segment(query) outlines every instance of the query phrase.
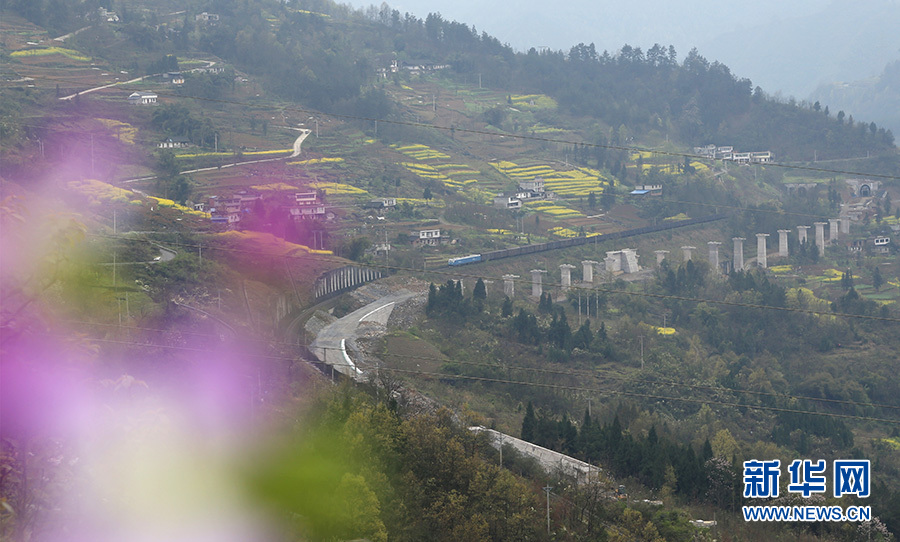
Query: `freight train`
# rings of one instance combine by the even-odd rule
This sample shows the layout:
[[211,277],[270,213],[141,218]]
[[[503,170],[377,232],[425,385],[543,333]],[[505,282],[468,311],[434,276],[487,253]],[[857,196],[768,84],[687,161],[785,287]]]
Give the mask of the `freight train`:
[[473,263],[489,261],[580,245],[622,239],[635,236],[726,219],[730,215],[723,213],[719,213],[703,217],[684,220],[675,222],[624,230],[607,234],[585,237],[579,237],[494,251],[482,254],[474,254],[462,257],[451,258],[447,261],[449,266],[459,266]]

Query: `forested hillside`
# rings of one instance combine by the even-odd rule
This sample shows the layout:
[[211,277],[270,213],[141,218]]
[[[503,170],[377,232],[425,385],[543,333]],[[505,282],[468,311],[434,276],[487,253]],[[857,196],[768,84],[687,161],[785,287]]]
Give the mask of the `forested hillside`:
[[[900,384],[896,378],[900,295],[900,159],[892,131],[821,101],[782,100],[718,62],[667,45],[600,51],[592,44],[519,52],[467,24],[432,14],[422,19],[383,5],[357,11],[329,0],[1,0],[0,239],[3,252],[0,315],[0,405],[23,423],[0,424],[0,536],[18,540],[102,538],[110,518],[125,518],[116,539],[178,539],[186,525],[216,540],[633,540],[685,542],[724,540],[886,541],[900,531]],[[744,460],[870,459],[873,497],[776,502],[872,505],[873,522],[745,522],[740,506],[769,502],[742,496]],[[591,464],[585,480],[524,457],[529,442]],[[696,147],[721,146],[705,156]]]
[[[864,119],[854,119],[820,104],[782,103],[720,63],[707,61],[698,50],[691,50],[682,61],[672,46],[656,45],[646,51],[626,45],[617,51],[597,51],[592,44],[579,44],[566,51],[534,50],[519,54],[490,36],[460,22],[446,20],[434,13],[423,20],[384,6],[362,14],[330,2],[289,2],[224,0],[214,4],[188,1],[187,13],[162,19],[126,7],[123,11],[124,32],[130,37],[131,45],[148,52],[166,54],[192,48],[209,51],[262,78],[272,92],[321,110],[383,119],[391,113],[391,105],[372,78],[376,68],[386,68],[394,58],[404,65],[447,64],[459,77],[481,81],[483,85],[526,93],[545,93],[557,99],[565,112],[576,117],[593,117],[615,129],[592,142],[622,144],[648,136],[677,139],[690,146],[724,142],[744,150],[772,150],[779,160],[835,159],[883,153],[893,148],[893,133]],[[10,8],[36,22],[46,22],[63,31],[87,22],[91,6],[63,9],[42,0],[34,2],[10,2]],[[109,46],[109,35],[99,27],[78,35],[79,46],[114,60],[123,52]],[[222,18],[214,25],[198,25],[191,15],[207,10],[214,11]],[[142,25],[162,21],[151,31]]]

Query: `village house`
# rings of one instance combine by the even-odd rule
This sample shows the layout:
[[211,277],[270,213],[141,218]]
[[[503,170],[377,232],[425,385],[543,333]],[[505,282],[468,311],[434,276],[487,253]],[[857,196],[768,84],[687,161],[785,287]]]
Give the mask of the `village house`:
[[645,185],[636,185],[634,190],[633,190],[628,194],[633,195],[637,195],[642,196],[646,195],[655,196],[661,196],[662,194],[663,188],[661,184],[657,184],[653,185],[643,184]]
[[768,163],[774,159],[774,154],[770,151],[735,152],[733,146],[717,146],[714,144],[693,148],[694,154],[712,160],[720,160],[733,161],[740,164],[759,163]]
[[522,201],[515,196],[502,193],[493,198],[493,206],[498,209],[520,209],[522,206]]
[[172,149],[173,148],[184,148],[190,146],[190,140],[185,137],[176,137],[172,138],[167,138],[157,144],[158,148]]
[[289,209],[291,219],[295,221],[306,220],[327,219],[331,218],[324,203],[320,198],[318,192],[314,190],[301,191],[294,194],[294,202],[295,206]]
[[536,194],[544,194],[545,190],[544,185],[544,179],[541,177],[535,177],[532,181],[520,180],[518,186],[520,190],[525,191]]
[[211,23],[218,22],[221,17],[217,14],[205,12],[200,13],[195,16],[195,21],[208,24]]
[[295,221],[308,220],[324,220],[328,218],[327,210],[324,204],[319,204],[315,205],[307,205],[299,207],[292,207],[289,211],[291,219]]
[[440,229],[430,229],[426,230],[422,230],[414,232],[410,234],[410,239],[413,245],[418,247],[423,246],[439,246],[444,239],[442,236]]
[[184,75],[180,72],[169,72],[165,74],[166,80],[171,84],[175,86],[179,86],[184,84],[185,80]]
[[363,208],[368,209],[379,210],[383,210],[395,207],[397,202],[396,198],[390,197],[383,197],[379,198],[373,199],[363,205]]
[[158,97],[155,93],[147,92],[135,92],[128,96],[127,100],[130,105],[156,105]]
[[867,247],[871,253],[885,255],[890,253],[891,249],[891,238],[884,235],[878,235],[867,240]]
[[104,22],[119,22],[119,18],[116,12],[107,9],[103,7],[99,7],[98,12],[100,20]]
[[319,198],[317,191],[313,190],[311,191],[307,191],[299,192],[295,193],[295,205],[300,206],[307,206],[318,205],[322,203]]

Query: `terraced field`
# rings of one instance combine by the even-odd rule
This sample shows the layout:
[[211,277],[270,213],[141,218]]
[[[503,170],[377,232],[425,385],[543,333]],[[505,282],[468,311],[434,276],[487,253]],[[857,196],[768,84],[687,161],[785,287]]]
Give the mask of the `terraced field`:
[[615,180],[604,177],[598,170],[585,167],[573,167],[569,169],[557,169],[547,164],[535,164],[522,166],[510,161],[500,161],[490,163],[493,167],[506,176],[517,181],[526,181],[533,180],[537,177],[543,177],[545,189],[563,197],[587,197],[590,193],[601,194],[606,187],[615,184]]
[[404,155],[415,160],[401,162],[402,166],[412,173],[423,179],[440,182],[444,186],[464,195],[470,199],[483,203],[488,203],[493,195],[503,189],[501,184],[487,177],[480,171],[469,165],[450,161],[452,156],[422,144],[402,145],[395,145],[390,147]]

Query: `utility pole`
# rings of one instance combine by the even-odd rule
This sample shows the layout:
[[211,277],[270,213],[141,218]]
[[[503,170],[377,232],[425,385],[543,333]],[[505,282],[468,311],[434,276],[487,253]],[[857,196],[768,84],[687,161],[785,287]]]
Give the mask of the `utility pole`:
[[116,269],[117,265],[117,251],[118,250],[114,251],[113,274],[113,290],[116,297],[118,313],[118,317],[119,325],[122,326],[121,309],[121,299],[118,295],[117,286],[117,273]]
[[546,492],[546,496],[547,526],[548,537],[551,533],[550,514],[550,491],[554,488],[550,486],[547,486],[542,489]]
[[643,339],[644,339],[643,335],[640,335],[640,346],[641,364],[641,368],[643,371],[644,367],[644,343]]
[[91,136],[91,172],[92,178],[95,174],[94,163],[94,137],[92,133]]

